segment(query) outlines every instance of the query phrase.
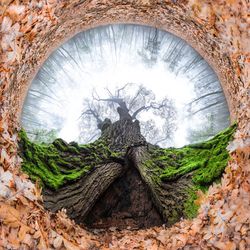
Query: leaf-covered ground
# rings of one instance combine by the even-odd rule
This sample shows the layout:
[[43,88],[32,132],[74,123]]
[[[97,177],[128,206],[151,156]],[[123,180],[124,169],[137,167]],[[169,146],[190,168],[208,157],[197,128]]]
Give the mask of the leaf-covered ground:
[[[249,2],[245,0],[223,0],[157,1],[151,0],[131,1],[59,1],[53,0],[45,1],[29,0],[31,1],[3,0],[0,4],[1,40],[0,57],[0,157],[0,249],[7,249],[171,249],[250,249],[250,137],[249,133],[250,129],[249,67],[250,61],[249,52]],[[44,210],[41,201],[40,190],[28,180],[27,176],[20,172],[20,159],[17,155],[17,118],[11,103],[18,106],[19,102],[15,97],[14,93],[22,88],[11,88],[13,82],[24,83],[30,73],[29,68],[34,66],[39,58],[44,52],[44,47],[38,50],[39,46],[46,46],[46,39],[55,33],[60,34],[66,31],[61,29],[59,24],[65,23],[65,17],[71,13],[71,17],[67,24],[72,27],[73,17],[78,9],[84,13],[87,8],[98,9],[93,17],[89,13],[85,16],[93,20],[103,8],[109,13],[110,20],[115,19],[118,14],[124,13],[129,16],[131,11],[138,8],[148,16],[156,11],[162,21],[165,17],[165,10],[174,11],[173,21],[194,23],[196,28],[196,36],[199,40],[203,30],[207,36],[205,40],[215,45],[211,55],[222,54],[227,57],[234,70],[228,70],[228,79],[233,75],[232,84],[225,85],[225,91],[230,90],[227,97],[235,119],[239,125],[234,142],[230,144],[231,158],[221,182],[210,187],[206,196],[200,196],[198,201],[201,205],[197,218],[190,220],[184,220],[167,229],[160,227],[139,231],[112,231],[91,233],[76,225],[67,218],[64,211],[54,214]],[[37,49],[36,60],[31,56],[35,52],[29,49],[32,45]],[[120,7],[116,13],[109,11],[113,5]],[[138,14],[132,19],[136,22],[140,21]],[[76,20],[78,24],[82,20],[82,16]]]

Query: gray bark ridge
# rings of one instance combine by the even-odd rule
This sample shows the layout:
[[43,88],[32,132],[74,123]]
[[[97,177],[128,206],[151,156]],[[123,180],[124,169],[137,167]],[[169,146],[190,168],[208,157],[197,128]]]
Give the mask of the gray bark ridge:
[[67,210],[67,214],[78,223],[83,223],[91,210],[104,193],[116,179],[123,176],[129,167],[135,167],[139,173],[143,181],[149,189],[150,195],[155,206],[163,218],[167,225],[171,225],[177,221],[182,217],[183,203],[186,197],[185,190],[191,183],[191,179],[186,176],[180,178],[174,183],[162,183],[156,172],[145,164],[150,157],[149,148],[151,145],[147,143],[145,139],[141,134],[139,121],[130,119],[122,119],[112,124],[109,124],[102,132],[101,138],[108,146],[111,150],[119,154],[123,161],[117,162],[104,163],[95,167],[90,173],[72,183],[69,183],[55,191],[45,188],[43,192],[44,197],[45,207],[54,212],[64,208]]
[[174,182],[164,183],[160,181],[158,173],[154,171],[155,170],[151,168],[145,163],[150,159],[150,155],[148,149],[151,145],[149,143],[147,146],[131,147],[128,151],[128,157],[133,163],[139,172],[142,179],[148,187],[153,201],[160,214],[161,214],[167,226],[170,226],[179,220],[183,215],[184,202],[187,198],[187,194],[186,189],[192,185],[192,181],[191,174],[187,174],[178,179]]
[[129,147],[138,146],[142,146],[147,144],[146,140],[141,134],[140,128],[140,124],[138,120],[132,121],[132,119],[122,119],[107,127],[102,133],[101,138],[106,141],[106,142],[109,146],[110,149],[119,152],[123,153],[125,155]]
[[85,218],[96,202],[103,193],[117,178],[121,176],[124,171],[124,166],[118,163],[108,163],[104,165],[97,166],[95,170],[88,175],[81,178],[78,181],[54,191],[45,188],[43,192],[43,196],[45,203],[45,207],[53,212],[55,212],[63,208],[67,209],[67,214],[74,220],[79,223],[83,222]]

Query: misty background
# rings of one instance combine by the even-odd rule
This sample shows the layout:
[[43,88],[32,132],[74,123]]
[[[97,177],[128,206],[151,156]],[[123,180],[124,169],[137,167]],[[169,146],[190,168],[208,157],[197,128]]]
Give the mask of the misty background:
[[[75,141],[82,143],[88,143],[98,138],[100,133],[93,119],[87,119],[82,115],[86,108],[86,103],[95,97],[106,98],[124,86],[123,95],[132,98],[137,92],[138,88],[142,87],[149,91],[147,102],[159,102],[165,98],[171,103],[171,112],[158,114],[152,110],[141,112],[137,118],[140,122],[142,133],[149,142],[164,147],[180,147],[187,144],[205,140],[211,137],[229,125],[229,113],[227,104],[218,79],[215,73],[204,59],[189,45],[181,39],[171,34],[152,27],[136,25],[122,24],[97,27],[78,34],[53,52],[41,68],[32,83],[28,92],[23,109],[21,121],[30,138],[35,141],[50,142],[58,136],[68,142]],[[118,114],[111,109],[106,103],[101,103],[100,115],[103,119],[108,116],[114,123],[118,118]],[[166,131],[166,126],[171,123],[171,129]]]

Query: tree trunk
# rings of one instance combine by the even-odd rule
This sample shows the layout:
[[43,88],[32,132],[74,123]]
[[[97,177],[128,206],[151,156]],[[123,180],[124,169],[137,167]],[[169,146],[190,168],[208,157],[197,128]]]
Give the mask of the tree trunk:
[[[44,200],[46,208],[54,212],[66,207],[68,215],[79,223],[89,221],[90,226],[94,223],[89,214],[93,213],[92,209],[99,200],[104,200],[103,195],[108,189],[118,178],[123,179],[127,178],[127,184],[124,186],[129,186],[128,184],[134,177],[130,174],[125,174],[134,172],[127,169],[136,168],[139,173],[139,178],[144,184],[147,195],[140,193],[144,197],[137,206],[141,206],[141,210],[145,202],[150,204],[149,200],[153,200],[153,205],[148,205],[153,208],[151,212],[153,220],[144,216],[144,221],[137,219],[142,216],[142,211],[133,214],[133,227],[149,226],[164,223],[171,224],[177,221],[182,215],[184,196],[182,190],[186,189],[189,183],[185,178],[173,184],[164,186],[159,180],[159,177],[144,164],[146,160],[150,158],[148,151],[149,145],[141,134],[140,129],[140,125],[137,120],[133,122],[131,119],[122,119],[112,124],[108,124],[102,132],[101,140],[106,142],[107,146],[113,151],[117,153],[125,161],[122,163],[116,163],[111,160],[111,163],[96,166],[92,172],[76,181],[68,184],[55,191],[47,187],[43,189]],[[134,211],[136,205],[132,205],[137,201],[130,197],[130,210]],[[109,201],[109,207],[113,207],[118,206],[113,201]],[[125,228],[125,224],[120,223],[120,228]],[[106,225],[115,226],[112,221]],[[133,188],[129,189],[128,193],[131,193]],[[120,219],[116,217],[116,223]],[[107,203],[107,201],[102,201],[102,203]],[[137,192],[143,192],[138,189]],[[98,221],[97,217],[94,221]],[[106,226],[101,223],[104,228]]]
[[187,188],[192,186],[191,174],[184,175],[180,178],[173,182],[164,183],[160,180],[158,172],[154,171],[154,169],[145,162],[150,161],[151,157],[148,149],[150,145],[146,146],[142,146],[129,149],[128,156],[138,170],[142,179],[146,184],[149,188],[151,195],[155,205],[162,216],[166,225],[171,225],[176,222],[182,217],[184,217],[183,208],[185,200],[188,199]]
[[45,188],[43,191],[43,195],[45,203],[46,208],[47,208],[54,212],[63,208],[65,208],[72,219],[80,223],[84,221],[87,215],[90,211],[96,202],[106,189],[125,171],[124,167],[120,164],[116,163],[108,163],[108,164],[97,166],[95,170],[88,175],[81,178],[77,181],[69,185],[63,187],[55,191]]
[[207,188],[209,184],[218,179],[226,166],[228,154],[225,148],[236,127],[225,130],[209,141],[184,147],[180,149],[162,149],[146,142],[145,138],[141,135],[139,122],[131,119],[122,119],[114,123],[107,122],[103,128],[101,137],[95,143],[84,145],[73,143],[68,144],[59,138],[48,146],[38,145],[29,141],[25,135],[21,136],[21,148],[23,161],[23,168],[34,179],[40,179],[44,186],[43,193],[45,207],[54,212],[66,207],[68,215],[79,223],[86,223],[92,227],[100,227],[117,226],[121,228],[132,227],[137,228],[153,226],[163,223],[169,226],[184,217],[195,216],[195,206],[193,202],[196,196],[195,191],[197,184]]

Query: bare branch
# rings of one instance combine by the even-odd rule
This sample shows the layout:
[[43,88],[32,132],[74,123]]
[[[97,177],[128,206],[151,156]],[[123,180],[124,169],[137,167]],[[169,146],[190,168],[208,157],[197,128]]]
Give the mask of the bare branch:
[[169,135],[167,135],[167,136],[158,140],[153,143],[156,144],[156,145],[169,139]]
[[97,111],[91,108],[89,104],[89,108],[81,114],[81,117],[85,116],[83,115],[92,116],[96,119],[98,128],[99,128],[99,126],[102,122],[102,120],[101,120],[99,115]]
[[141,112],[145,110],[148,111],[148,108],[149,110],[151,106],[143,106],[141,107],[135,111],[132,115],[132,120],[136,119],[137,115]]
[[218,101],[214,103],[213,103],[202,108],[192,113],[191,115],[194,115],[204,110],[208,109],[221,103],[222,103],[222,101]]
[[109,89],[110,88],[105,87],[107,88],[105,88],[107,92],[108,92],[110,96],[114,96],[113,95]]
[[92,137],[88,138],[89,139],[85,142],[88,143],[92,142],[92,140],[96,138],[98,135],[98,133],[95,133]]
[[167,107],[167,105],[163,103],[165,102],[163,100],[162,104],[152,103],[148,106],[143,106],[138,109],[133,113],[132,118],[132,119],[136,119],[136,117],[139,113],[143,111],[147,111],[151,109],[158,110],[159,110],[164,107]]
[[140,86],[137,92],[131,101],[129,105],[129,106],[130,111],[133,106],[135,102],[138,97],[143,91],[143,86]]
[[214,92],[213,92],[203,95],[196,99],[187,104],[188,105],[192,105],[193,103],[198,101],[206,97],[217,94],[224,93],[221,91],[216,91]]
[[99,101],[100,98],[96,90],[94,88],[92,91],[92,96],[93,100]]
[[116,91],[117,94],[115,95],[118,97],[120,97],[120,92],[124,90],[127,86],[134,84],[132,83],[128,83],[126,84],[121,88]]

